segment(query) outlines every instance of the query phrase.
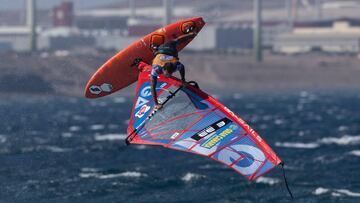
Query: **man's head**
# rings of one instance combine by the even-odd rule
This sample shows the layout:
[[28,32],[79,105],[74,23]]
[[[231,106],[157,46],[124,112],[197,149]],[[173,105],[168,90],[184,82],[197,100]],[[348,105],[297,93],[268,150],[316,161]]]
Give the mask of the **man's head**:
[[163,67],[163,72],[165,77],[171,77],[173,73],[175,70],[174,64],[172,63],[165,63],[165,65]]

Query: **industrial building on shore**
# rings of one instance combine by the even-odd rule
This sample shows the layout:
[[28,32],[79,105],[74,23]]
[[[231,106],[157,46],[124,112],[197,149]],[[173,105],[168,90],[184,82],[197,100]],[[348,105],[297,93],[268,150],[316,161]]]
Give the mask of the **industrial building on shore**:
[[[94,49],[101,50],[120,50],[139,38],[160,27],[171,19],[172,14],[174,19],[191,17],[195,12],[194,8],[181,6],[172,8],[168,0],[163,0],[165,7],[146,7],[136,8],[133,0],[129,0],[129,6],[124,8],[106,8],[75,11],[73,1],[64,1],[50,10],[47,16],[36,15],[36,0],[27,0],[27,20],[25,26],[0,26],[0,52],[25,52],[35,49],[39,51],[69,50],[74,51]],[[354,18],[321,18],[303,21],[294,21],[289,24],[289,19],[279,20],[280,19],[270,20],[266,19],[262,24],[262,48],[278,53],[286,53],[290,54],[317,51],[333,53],[360,53],[360,19]],[[199,35],[186,49],[190,51],[209,51],[240,52],[253,49],[253,22],[249,20],[234,20],[228,16],[223,18],[211,19]]]
[[279,34],[274,41],[273,50],[277,52],[286,53],[305,53],[313,51],[318,51],[330,53],[360,53],[360,19],[355,19],[344,18],[340,19],[315,22],[305,24],[301,24],[295,27],[292,32]]

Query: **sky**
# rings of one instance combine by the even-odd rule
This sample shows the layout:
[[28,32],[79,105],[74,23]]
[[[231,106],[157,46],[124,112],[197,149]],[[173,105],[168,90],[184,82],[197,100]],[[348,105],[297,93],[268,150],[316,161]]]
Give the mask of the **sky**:
[[[71,0],[74,2],[75,8],[76,9],[90,8],[93,7],[101,5],[105,5],[114,2],[119,2],[128,1],[126,0]],[[0,0],[0,10],[9,10],[22,9],[25,4],[25,0]],[[37,7],[41,9],[50,8],[54,6],[65,0],[37,0]]]

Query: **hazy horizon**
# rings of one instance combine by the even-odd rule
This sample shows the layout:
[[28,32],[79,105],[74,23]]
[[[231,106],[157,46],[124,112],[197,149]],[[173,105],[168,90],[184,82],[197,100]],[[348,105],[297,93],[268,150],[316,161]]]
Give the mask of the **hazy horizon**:
[[[123,2],[128,0],[104,0],[100,1],[94,0],[73,0],[75,8],[76,9],[81,9],[94,7],[108,4],[116,2]],[[0,11],[9,10],[14,10],[21,9],[23,8],[25,4],[25,0],[1,0],[2,6],[1,4]],[[53,7],[58,4],[65,0],[50,0],[52,1],[46,0],[37,0],[37,7],[40,9],[48,9]]]

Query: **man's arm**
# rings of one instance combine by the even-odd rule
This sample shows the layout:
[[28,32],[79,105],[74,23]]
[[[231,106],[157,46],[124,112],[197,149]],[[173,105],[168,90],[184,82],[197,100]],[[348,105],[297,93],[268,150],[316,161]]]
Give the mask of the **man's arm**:
[[156,86],[157,82],[157,78],[151,78],[151,92],[155,105],[159,105],[158,102],[157,97]]
[[183,67],[179,69],[180,74],[182,82],[186,82],[185,75],[185,68]]
[[182,85],[184,87],[185,87],[189,84],[186,82],[185,75],[185,68],[181,63],[181,67],[178,69],[181,77]]
[[151,81],[151,91],[153,99],[155,104],[155,108],[154,109],[156,110],[160,110],[162,108],[162,104],[159,104],[157,98],[156,86],[157,82],[157,77],[156,79],[152,78]]

